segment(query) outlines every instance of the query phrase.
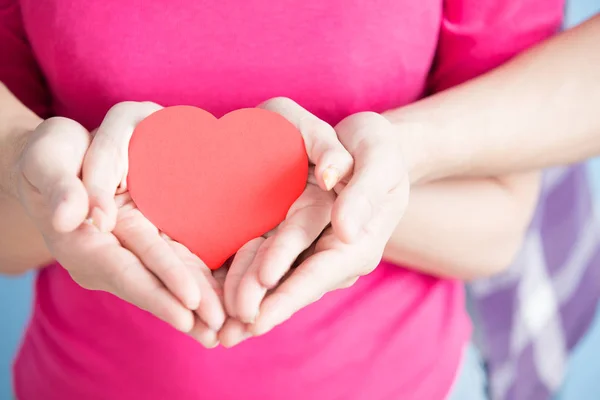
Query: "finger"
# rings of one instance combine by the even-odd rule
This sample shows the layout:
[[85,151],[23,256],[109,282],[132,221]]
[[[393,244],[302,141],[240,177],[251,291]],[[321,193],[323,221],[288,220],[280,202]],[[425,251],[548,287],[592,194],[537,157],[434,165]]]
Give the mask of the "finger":
[[113,199],[118,187],[125,184],[128,167],[128,148],[130,139],[137,124],[148,116],[161,108],[158,104],[147,102],[124,102],[116,105],[110,109],[94,136],[83,165],[83,181],[90,197],[90,206],[93,211],[91,215],[95,223],[101,231],[111,231],[116,224],[117,210]]
[[258,278],[262,286],[270,289],[276,285],[302,252],[308,248],[319,236],[330,222],[332,208],[334,200],[333,194],[321,191],[318,187],[309,185],[291,208],[286,219],[280,226],[277,233],[272,239],[269,247],[259,265]]
[[[55,117],[48,120],[41,124],[31,138],[25,150],[21,165],[24,185],[23,190],[27,191],[29,195],[34,194],[41,195],[42,202],[48,210],[49,224],[45,229],[50,229],[60,232],[70,232],[76,229],[85,219],[88,213],[88,196],[79,178],[85,153],[89,145],[90,136],[87,130],[76,122],[68,119]],[[39,213],[38,209],[32,210],[34,214]]]
[[119,222],[113,232],[123,247],[133,252],[154,275],[163,282],[166,287],[187,307],[191,310],[195,310],[200,304],[201,293],[194,276],[165,240],[160,236],[158,230],[136,209],[121,214]]
[[252,262],[245,272],[237,288],[236,315],[239,320],[246,323],[253,323],[258,315],[260,305],[268,289],[273,288],[291,268],[295,260],[314,242],[329,223],[333,201],[332,193],[324,192],[316,186],[309,186],[292,207],[287,218],[279,227],[276,234],[265,241],[258,251]]
[[224,287],[226,277],[230,267],[232,259],[229,261],[224,265],[216,270],[212,271],[212,274],[214,278],[220,287],[222,292]]
[[223,302],[223,291],[222,289],[212,276],[209,269],[204,265],[197,278],[200,289],[203,294],[202,299],[196,313],[214,332],[218,332],[222,327],[225,322],[226,318]]
[[360,277],[359,276],[355,276],[355,277],[350,278],[342,282],[333,289],[335,290],[340,289],[344,289],[348,288],[352,286],[357,282]]
[[280,114],[293,124],[302,134],[309,159],[315,166],[315,176],[321,187],[325,190],[331,190],[341,179],[352,171],[353,161],[352,157],[340,142],[334,129],[328,124],[315,116],[290,99],[286,98],[274,98],[258,106]]
[[175,253],[193,274],[196,282],[202,294],[202,298],[198,307],[196,313],[202,322],[215,332],[220,330],[225,321],[226,315],[223,307],[222,294],[222,289],[207,267],[197,256],[192,253],[183,245],[177,242],[170,240],[168,243]]
[[115,276],[114,293],[121,298],[134,304],[163,320],[182,332],[188,332],[192,329],[194,321],[194,317],[192,312],[181,305],[181,303],[159,282],[157,278],[148,271],[144,267],[132,254],[131,262],[122,266],[120,271]]
[[[370,224],[375,220],[377,215],[384,208],[384,203],[388,195],[393,194],[400,198],[408,198],[408,178],[392,128],[391,124],[380,115],[373,113],[360,113],[347,118],[335,127],[341,141],[354,157],[355,163],[353,174],[350,180],[341,192],[334,206],[332,216],[332,224],[337,235],[344,241],[348,243],[356,240],[360,236],[361,232],[368,233],[374,230]],[[399,207],[401,213],[403,207]]]
[[189,333],[189,335],[199,342],[205,347],[210,349],[218,346],[219,342],[217,337],[217,333],[206,325],[203,321],[197,318],[194,325],[192,329]]
[[225,307],[229,316],[234,318],[237,317],[236,302],[237,295],[240,282],[245,272],[251,264],[261,246],[265,240],[263,237],[252,240],[243,246],[235,255],[226,277],[224,285],[224,291]]
[[264,334],[288,319],[299,310],[320,299],[324,294],[337,288],[341,282],[347,282],[351,277],[344,267],[349,261],[342,254],[331,251],[325,251],[312,256],[296,269],[290,275],[280,286],[263,301],[258,318],[254,324],[250,326],[250,331],[256,336]]
[[218,336],[220,342],[224,347],[229,348],[239,344],[243,341],[251,337],[250,333],[247,329],[246,325],[239,321],[235,319],[228,319],[225,324]]
[[[59,262],[69,271],[79,284],[88,289],[107,291],[132,304],[149,312],[182,332],[188,332],[192,329],[194,321],[193,313],[185,308],[164,286],[154,275],[147,270],[138,258],[129,251],[119,246],[117,241],[112,235],[100,233],[92,227],[83,226],[75,232],[61,236],[61,242],[57,241],[51,244]],[[84,234],[87,229],[88,233]]]
[[257,316],[260,304],[268,289],[259,282],[258,275],[258,268],[263,261],[265,254],[268,250],[273,242],[273,237],[265,240],[257,251],[254,257],[240,279],[236,290],[235,301],[234,305],[235,309],[234,313],[237,319],[244,323],[253,323]]

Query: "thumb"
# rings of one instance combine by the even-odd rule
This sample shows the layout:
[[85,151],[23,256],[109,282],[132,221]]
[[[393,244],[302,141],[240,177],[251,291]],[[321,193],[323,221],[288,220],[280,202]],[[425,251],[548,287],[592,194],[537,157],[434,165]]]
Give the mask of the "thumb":
[[45,223],[49,223],[49,228],[59,232],[69,232],[75,230],[86,218],[89,210],[87,193],[79,178],[82,162],[89,144],[90,136],[87,130],[75,121],[56,117],[43,122],[32,135],[24,151],[21,163],[21,169],[26,185],[35,192],[41,195],[47,217]]
[[88,203],[88,195],[81,181],[76,177],[65,177],[57,181],[51,194],[51,201],[50,205],[52,218],[51,223],[55,231],[60,232],[71,232],[81,225],[87,217],[89,208]]
[[364,234],[371,234],[381,229],[382,224],[388,226],[382,219],[386,214],[382,210],[393,210],[402,213],[409,189],[406,170],[390,123],[378,114],[370,113],[360,113],[346,118],[336,126],[336,131],[341,141],[355,160],[353,174],[347,185],[342,189],[334,205],[332,213],[332,225],[339,238],[347,243],[357,240]]
[[162,108],[154,103],[146,102],[141,103],[133,102],[123,102],[114,106],[109,110],[100,126],[96,131],[83,165],[83,182],[90,197],[91,218],[93,223],[102,231],[113,231],[117,218],[117,207],[114,201],[114,197],[119,187],[125,185],[128,166],[128,148],[131,137],[135,128],[139,122],[154,112]]
[[353,165],[353,158],[338,139],[336,132],[330,125],[315,116],[292,100],[287,98],[274,98],[257,106],[260,108],[275,112],[283,116],[299,130],[304,140],[308,158],[315,166],[315,177],[322,189],[329,191],[335,187],[343,178],[351,173]]

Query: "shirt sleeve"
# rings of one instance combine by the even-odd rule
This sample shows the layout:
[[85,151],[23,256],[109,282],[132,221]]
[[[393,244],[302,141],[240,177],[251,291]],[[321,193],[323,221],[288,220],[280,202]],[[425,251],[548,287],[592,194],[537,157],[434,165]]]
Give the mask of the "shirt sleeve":
[[50,97],[41,72],[29,43],[24,27],[23,20],[18,0],[0,0],[0,82],[7,86],[9,90],[27,106],[43,118],[48,117],[50,113]]
[[461,83],[479,75],[500,65],[518,53],[552,35],[560,29],[564,12],[564,0],[444,0],[444,8],[436,57],[428,85],[430,92],[437,92]]

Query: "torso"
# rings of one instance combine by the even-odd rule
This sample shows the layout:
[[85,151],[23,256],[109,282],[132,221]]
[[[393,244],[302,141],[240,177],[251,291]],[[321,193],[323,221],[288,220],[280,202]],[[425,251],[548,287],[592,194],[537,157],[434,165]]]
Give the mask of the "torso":
[[[151,100],[163,105],[186,104],[200,106],[218,116],[236,108],[252,106],[274,96],[288,96],[330,123],[361,110],[382,111],[412,102],[423,95],[436,48],[442,8],[441,0],[301,1],[224,0],[219,2],[106,0],[99,2],[56,0],[21,0],[25,24],[33,50],[51,89],[55,113],[75,119],[94,129],[112,104],[126,100]],[[143,312],[105,293],[91,292],[78,287],[59,265],[48,266],[38,277],[35,313],[15,366],[18,399],[200,399],[442,399],[449,390],[469,332],[461,284],[424,276],[397,266],[383,264],[351,288],[331,293],[264,337],[252,339],[236,348],[208,350]]]

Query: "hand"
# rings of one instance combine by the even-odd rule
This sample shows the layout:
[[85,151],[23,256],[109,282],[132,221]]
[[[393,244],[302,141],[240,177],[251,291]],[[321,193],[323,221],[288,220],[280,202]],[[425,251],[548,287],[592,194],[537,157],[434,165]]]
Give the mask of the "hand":
[[[75,121],[63,118],[52,118],[43,123],[31,134],[18,163],[17,170],[20,200],[42,234],[52,254],[79,284],[89,289],[107,291],[155,315],[181,331],[198,334],[198,320],[218,330],[224,318],[221,304],[208,288],[213,286],[204,273],[198,273],[201,262],[190,258],[181,259],[183,250],[161,236],[158,231],[126,199],[127,148],[131,134],[137,122],[158,109],[157,105],[150,103],[121,103],[111,109],[93,138],[88,131]],[[94,224],[82,223],[91,215]],[[115,201],[117,187],[123,195]],[[205,290],[201,303],[199,292]],[[191,310],[197,310],[196,317]]]
[[[193,328],[187,333],[206,347],[211,348],[218,344],[217,333],[224,323],[225,319],[225,314],[223,306],[223,284],[213,277],[212,272],[203,262],[186,247],[163,234],[146,219],[137,208],[127,192],[116,196],[115,200],[118,209],[116,226],[112,233],[118,238],[122,246],[133,251],[138,250],[139,258],[148,265],[155,266],[160,269],[159,260],[163,260],[165,266],[183,266],[189,273],[193,287],[199,289],[202,296],[199,305],[191,308],[195,312]],[[149,243],[148,239],[153,239],[155,243]],[[158,235],[161,240],[155,240]],[[90,281],[94,281],[93,277]]]
[[297,127],[302,134],[311,165],[307,185],[304,191],[290,209],[284,222],[265,238],[258,238],[248,243],[237,253],[227,274],[225,285],[225,305],[230,317],[248,322],[253,320],[261,299],[267,291],[267,287],[258,278],[257,274],[263,260],[263,256],[270,253],[269,249],[289,240],[287,248],[278,261],[274,263],[275,269],[266,270],[269,275],[266,280],[273,280],[272,276],[283,275],[300,253],[311,245],[331,221],[331,208],[336,195],[331,190],[340,180],[352,170],[353,159],[339,141],[333,128],[308,112],[290,99],[278,98],[268,101],[258,106],[281,114]]
[[[361,113],[349,117],[335,127],[338,138],[354,159],[354,171],[334,188],[339,198],[322,205],[323,216],[331,211],[331,226],[324,231],[310,250],[312,253],[293,270],[289,270],[297,256],[311,245],[310,239],[316,239],[317,224],[307,212],[293,214],[297,219],[291,224],[287,219],[268,240],[257,239],[247,245],[234,262],[228,278],[238,283],[225,286],[225,297],[235,297],[235,315],[248,326],[236,321],[228,322],[220,335],[222,344],[234,345],[250,334],[257,335],[264,334],[293,315],[297,311],[319,299],[329,291],[350,286],[360,277],[372,271],[380,261],[386,244],[401,218],[408,201],[409,181],[402,159],[399,139],[390,122],[376,113]],[[295,108],[296,114],[284,116],[291,120],[306,118],[306,111]],[[313,132],[315,138],[323,137],[326,133]],[[231,288],[237,288],[234,296],[229,292]]]

